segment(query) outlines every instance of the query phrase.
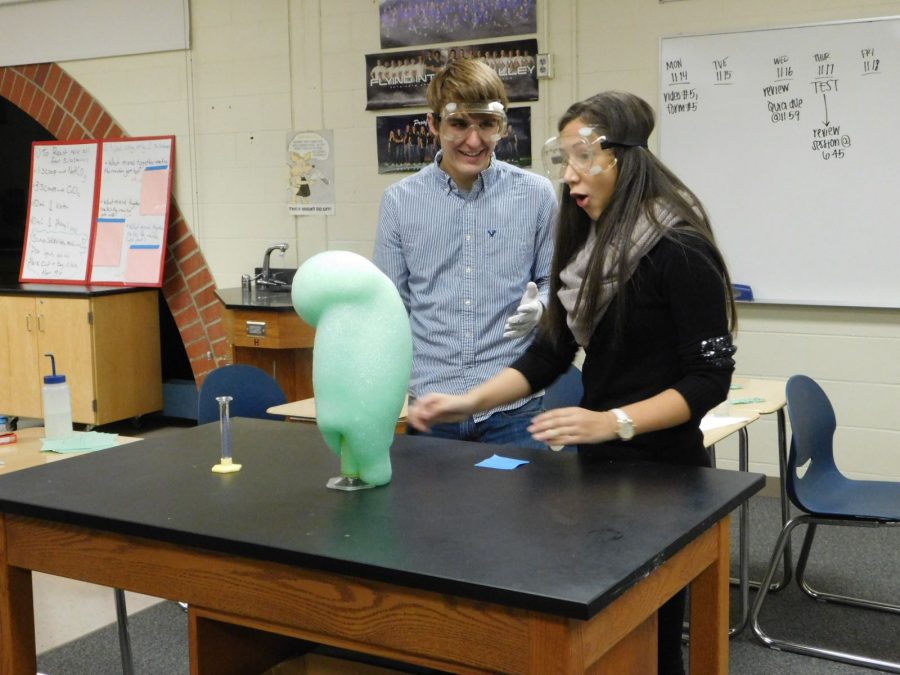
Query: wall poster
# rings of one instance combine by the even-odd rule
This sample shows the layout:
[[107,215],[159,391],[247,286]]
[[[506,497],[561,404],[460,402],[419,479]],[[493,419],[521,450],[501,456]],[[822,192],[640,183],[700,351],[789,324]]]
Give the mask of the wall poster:
[[538,84],[535,63],[537,48],[537,39],[514,41],[435,48],[404,52],[392,52],[366,55],[367,101],[366,110],[377,110],[391,108],[418,107],[426,105],[426,90],[433,76],[449,62],[459,59],[475,58],[483,61],[496,70],[507,88],[507,95],[510,101],[538,101]]
[[318,131],[292,132],[288,134],[286,159],[288,168],[287,205],[289,213],[296,215],[335,215],[334,183],[333,130],[320,130]]
[[[410,114],[382,116],[376,117],[376,136],[379,174],[416,171],[433,161],[440,146],[438,141],[430,131],[427,122],[427,112]],[[496,144],[495,155],[498,159],[523,167],[530,167],[532,162],[531,151],[531,109],[525,106],[512,108],[508,112],[509,127],[507,135]]]
[[434,43],[462,41],[536,33],[536,0],[379,0],[381,48],[390,48]]

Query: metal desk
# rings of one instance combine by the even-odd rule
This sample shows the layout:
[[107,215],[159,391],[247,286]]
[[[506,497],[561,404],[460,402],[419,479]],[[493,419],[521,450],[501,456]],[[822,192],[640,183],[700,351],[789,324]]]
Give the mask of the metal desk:
[[[728,630],[730,636],[738,635],[748,624],[750,610],[749,595],[750,582],[749,577],[749,505],[745,501],[739,508],[739,577],[737,581],[740,588],[740,612],[738,622]],[[710,449],[715,466],[715,444],[734,433],[739,433],[739,471],[744,472],[749,471],[749,438],[746,428],[760,417],[759,413],[749,410],[736,410],[732,416],[741,419],[737,422],[704,431],[704,446]]]
[[[782,528],[790,518],[790,504],[786,489],[787,455],[786,426],[786,403],[785,380],[756,378],[734,377],[733,383],[742,387],[731,391],[729,398],[758,397],[765,400],[758,403],[739,404],[729,407],[732,414],[739,414],[743,411],[754,412],[760,415],[777,414],[777,429],[779,472],[779,483],[781,506]],[[791,543],[788,542],[785,549],[782,576],[781,580],[770,585],[770,590],[776,591],[786,586],[790,581],[792,574],[791,551]],[[750,580],[751,587],[758,588],[761,582]]]

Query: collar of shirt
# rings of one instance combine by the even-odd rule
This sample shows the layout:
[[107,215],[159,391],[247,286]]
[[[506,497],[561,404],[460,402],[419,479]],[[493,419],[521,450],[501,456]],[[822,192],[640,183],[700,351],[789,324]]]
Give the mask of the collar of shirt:
[[474,182],[471,190],[467,191],[462,191],[451,176],[441,168],[440,163],[443,156],[443,151],[439,150],[435,155],[434,164],[435,170],[434,175],[436,180],[447,187],[448,191],[455,191],[461,195],[472,194],[487,190],[501,178],[501,174],[496,157],[492,152],[490,164],[479,175],[478,179]]

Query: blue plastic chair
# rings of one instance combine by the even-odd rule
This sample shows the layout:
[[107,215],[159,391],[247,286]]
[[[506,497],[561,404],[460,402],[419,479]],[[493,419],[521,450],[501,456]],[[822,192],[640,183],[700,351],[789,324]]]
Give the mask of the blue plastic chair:
[[900,673],[900,664],[812,645],[773,638],[764,632],[759,624],[759,614],[776,569],[792,532],[799,525],[808,525],[796,569],[796,580],[802,590],[816,600],[900,614],[900,606],[871,600],[815,590],[805,581],[805,570],[817,525],[880,527],[900,525],[900,483],[895,482],[851,479],[841,474],[834,461],[833,438],[836,427],[835,415],[827,395],[815,381],[805,375],[795,375],[788,380],[786,387],[787,408],[792,430],[786,477],[787,492],[792,503],[803,512],[786,523],[777,541],[774,553],[751,612],[753,631],[763,643],[774,649],[793,652],[856,665]]
[[269,407],[286,403],[287,399],[278,382],[264,371],[254,366],[239,364],[233,364],[216,369],[209,373],[201,386],[198,397],[198,425],[219,420],[219,405],[215,397],[230,396],[234,399],[229,404],[230,416],[280,420],[284,418],[265,412]]
[[582,375],[580,370],[572,364],[568,370],[549,386],[545,391],[544,400],[544,406],[547,410],[555,408],[575,406],[579,405],[583,395]]
[[[583,395],[582,372],[575,365],[571,365],[568,370],[549,386],[545,391],[543,405],[546,410],[564,407],[579,406]],[[576,450],[575,446],[561,446],[566,450]]]

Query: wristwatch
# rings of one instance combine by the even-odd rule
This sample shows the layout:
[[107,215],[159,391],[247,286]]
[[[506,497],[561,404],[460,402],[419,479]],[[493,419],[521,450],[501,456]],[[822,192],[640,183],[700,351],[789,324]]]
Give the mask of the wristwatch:
[[620,439],[626,441],[631,440],[635,434],[635,426],[633,421],[627,413],[617,407],[610,410],[616,418],[617,422],[617,434]]

